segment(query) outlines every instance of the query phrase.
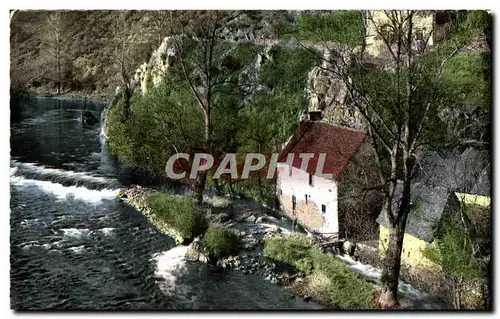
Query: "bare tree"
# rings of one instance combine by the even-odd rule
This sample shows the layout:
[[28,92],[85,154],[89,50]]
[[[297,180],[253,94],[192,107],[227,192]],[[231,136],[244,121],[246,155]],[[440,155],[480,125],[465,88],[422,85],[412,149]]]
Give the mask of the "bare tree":
[[47,16],[45,27],[45,33],[43,39],[43,43],[44,43],[48,53],[49,67],[55,69],[55,79],[53,79],[56,83],[57,89],[57,93],[59,96],[64,85],[63,80],[69,58],[69,50],[68,23],[66,15],[67,13],[63,11],[54,11]]
[[158,45],[162,42],[163,38],[171,31],[169,25],[170,11],[160,10],[155,11],[147,12],[147,26]]
[[111,55],[114,62],[114,66],[118,76],[124,103],[123,112],[124,120],[127,121],[129,117],[132,93],[132,90],[130,82],[133,74],[137,66],[134,56],[137,52],[137,42],[134,38],[133,26],[127,17],[131,13],[124,11],[120,11],[117,15],[117,17],[112,25],[112,29],[110,43],[112,48]]

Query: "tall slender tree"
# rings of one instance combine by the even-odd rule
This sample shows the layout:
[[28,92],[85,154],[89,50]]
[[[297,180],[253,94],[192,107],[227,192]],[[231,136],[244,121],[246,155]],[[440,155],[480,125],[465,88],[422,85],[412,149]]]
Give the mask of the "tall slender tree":
[[122,95],[124,103],[123,112],[123,117],[126,122],[130,115],[130,110],[132,94],[131,81],[133,73],[137,67],[137,62],[134,57],[137,52],[137,41],[134,36],[133,23],[127,18],[133,13],[125,11],[120,11],[112,25],[112,30],[109,42],[111,46],[111,58],[114,63],[114,67],[118,77],[121,88]]
[[64,86],[64,78],[68,68],[70,59],[69,44],[69,30],[68,26],[67,13],[63,11],[54,11],[49,14],[46,20],[44,37],[43,38],[43,43],[47,53],[48,65],[54,75],[53,81],[55,82],[57,89],[57,95],[61,94]]
[[[222,67],[222,59],[229,48],[221,36],[221,31],[228,17],[227,12],[219,11],[182,11],[178,12],[170,12],[169,26],[171,34],[176,34],[175,29],[188,38],[183,44],[179,37],[173,37],[174,44],[179,56],[179,61],[185,83],[195,100],[204,121],[203,150],[211,154],[214,150],[214,110],[224,106],[221,96],[230,92],[237,81],[231,76],[235,73],[230,69]],[[207,175],[206,171],[199,172],[193,185],[193,196],[198,203],[202,201]]]

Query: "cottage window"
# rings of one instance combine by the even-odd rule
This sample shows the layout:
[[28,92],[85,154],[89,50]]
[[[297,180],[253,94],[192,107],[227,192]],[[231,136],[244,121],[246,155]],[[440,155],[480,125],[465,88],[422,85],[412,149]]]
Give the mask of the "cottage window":
[[309,195],[305,194],[305,201],[307,205],[308,200],[308,196]]
[[313,175],[311,174],[309,174],[309,184],[312,188],[313,184]]
[[326,214],[326,205],[322,204],[322,213],[323,215]]
[[296,206],[296,199],[295,195],[292,195],[292,209],[295,210]]

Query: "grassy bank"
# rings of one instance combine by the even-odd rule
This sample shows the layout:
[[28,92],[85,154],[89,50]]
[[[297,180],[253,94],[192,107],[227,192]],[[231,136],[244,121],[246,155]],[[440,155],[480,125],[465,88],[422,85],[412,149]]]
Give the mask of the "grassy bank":
[[196,210],[194,203],[190,198],[181,196],[171,195],[165,192],[153,192],[146,190],[132,189],[123,191],[119,194],[119,198],[133,206],[138,210],[162,233],[175,239],[178,244],[182,244],[190,241],[196,237],[204,233],[208,227],[208,222],[204,215]]
[[[236,234],[220,225],[215,225],[209,226],[209,221],[205,214],[196,207],[191,197],[172,195],[166,192],[152,192],[146,189],[130,189],[120,193],[119,197],[136,208],[156,227],[164,234],[175,239],[176,243],[181,244],[189,243],[198,236],[203,235],[201,250],[209,257],[209,260],[214,261],[234,255],[238,254],[238,239]],[[226,199],[222,198],[212,199],[211,205],[225,205],[229,204]]]
[[208,221],[202,213],[198,212],[192,199],[188,197],[171,195],[164,192],[159,192],[147,197],[147,203],[155,217],[167,225],[175,230],[179,238],[182,238],[179,243],[189,241],[204,233],[208,227]]
[[372,285],[355,273],[349,270],[343,262],[328,254],[322,253],[320,249],[312,243],[310,239],[304,236],[289,236],[280,238],[267,238],[264,243],[264,247],[263,252],[264,256],[292,265],[298,270],[306,274],[305,280],[294,284],[290,287],[293,292],[297,294],[310,296],[318,302],[337,309],[375,309],[371,301],[372,295]]

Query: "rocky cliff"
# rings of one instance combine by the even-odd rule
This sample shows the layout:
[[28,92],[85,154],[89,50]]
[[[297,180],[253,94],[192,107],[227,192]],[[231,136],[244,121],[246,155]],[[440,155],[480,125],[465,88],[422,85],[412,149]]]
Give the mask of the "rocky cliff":
[[[276,50],[298,50],[302,49],[297,43],[281,42],[274,38],[264,38],[265,34],[262,30],[256,37],[256,31],[251,28],[245,29],[240,28],[234,31],[225,30],[227,42],[233,47],[227,51],[223,60],[234,60],[238,45],[249,45],[253,47],[253,56],[248,64],[244,66],[239,75],[240,89],[242,93],[239,99],[240,106],[245,106],[249,104],[256,93],[269,91],[272,89],[260,80],[261,70],[265,65],[275,63]],[[323,121],[334,124],[342,125],[357,129],[363,129],[364,125],[360,114],[352,107],[347,106],[346,100],[347,94],[346,87],[329,72],[324,70],[325,66],[312,66],[309,70],[303,89],[303,112],[322,110],[323,114]],[[187,38],[183,36],[170,36],[164,38],[160,45],[151,55],[149,61],[142,63],[137,69],[131,80],[131,85],[134,90],[142,94],[146,94],[153,88],[159,85],[168,74],[169,70],[179,59],[179,53],[176,48],[175,41],[181,42]],[[309,46],[318,52],[326,62],[330,59],[330,51],[313,44]],[[116,88],[118,94],[121,88]],[[102,133],[105,137],[105,128]]]

